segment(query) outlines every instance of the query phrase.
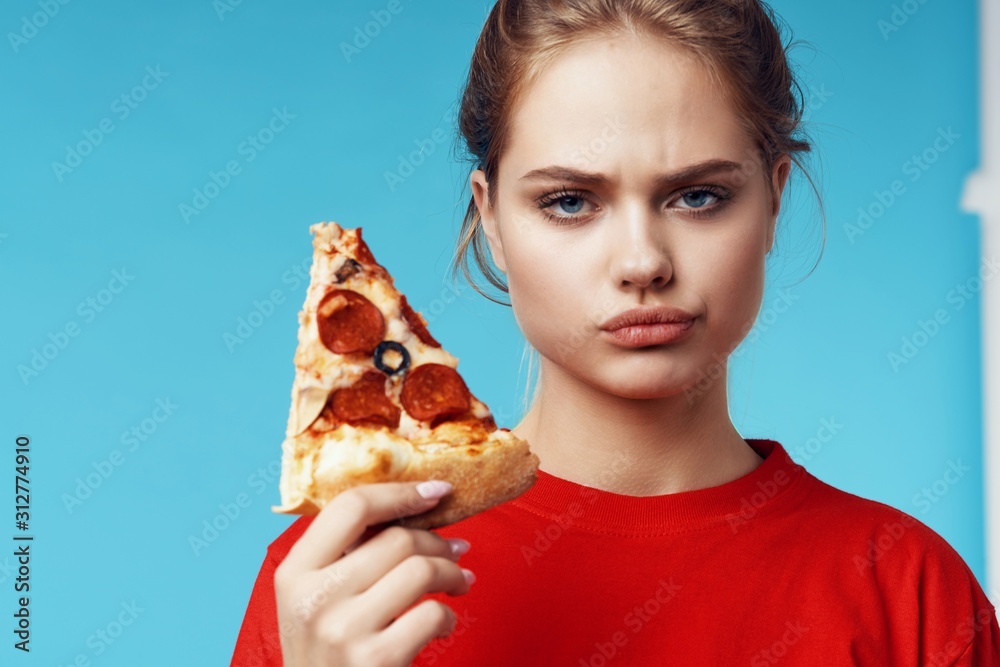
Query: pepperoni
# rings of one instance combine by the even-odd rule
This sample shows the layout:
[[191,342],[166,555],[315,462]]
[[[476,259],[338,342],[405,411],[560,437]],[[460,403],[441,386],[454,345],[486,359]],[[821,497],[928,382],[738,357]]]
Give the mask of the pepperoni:
[[376,370],[367,370],[352,386],[339,389],[332,393],[329,404],[334,415],[342,421],[354,424],[366,423],[384,425],[394,429],[399,427],[401,411],[387,396],[385,386],[386,374]]
[[405,295],[401,295],[400,308],[403,318],[408,326],[417,336],[423,343],[429,346],[440,348],[441,344],[432,337],[420,316],[411,308],[406,299]]
[[323,297],[317,309],[317,323],[320,339],[324,346],[333,352],[340,354],[359,352],[371,354],[384,337],[385,323],[383,316],[377,306],[361,294],[348,289],[332,289]]
[[412,368],[405,377],[401,393],[401,401],[407,412],[417,420],[431,420],[437,418],[462,414],[470,409],[470,393],[464,381],[456,370],[443,364],[427,363]]

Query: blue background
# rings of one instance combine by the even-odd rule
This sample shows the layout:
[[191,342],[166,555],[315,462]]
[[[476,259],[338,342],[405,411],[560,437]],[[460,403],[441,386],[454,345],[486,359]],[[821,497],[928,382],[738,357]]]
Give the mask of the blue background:
[[[69,2],[35,32],[25,26],[41,5],[17,0],[0,9],[4,144],[0,260],[4,323],[0,385],[7,475],[17,434],[32,440],[32,653],[24,657],[4,639],[3,664],[69,664],[81,653],[95,665],[227,664],[265,546],[295,518],[270,512],[278,501],[277,472],[290,395],[297,324],[310,254],[309,224],[327,219],[363,228],[371,248],[447,348],[457,356],[470,385],[507,427],[517,423],[527,373],[520,365],[523,342],[509,309],[487,302],[462,281],[450,292],[447,266],[468,197],[467,167],[453,155],[454,111],[472,49],[491,2],[420,3],[409,0],[365,47],[347,58],[342,49],[387,1],[274,3],[248,0],[222,11],[209,0],[163,3]],[[907,510],[944,536],[984,582],[978,294],[959,309],[948,292],[976,275],[980,259],[978,219],[957,209],[963,180],[978,162],[976,6],[970,1],[925,3],[891,34],[878,29],[894,12],[890,2],[801,3],[783,0],[774,7],[809,46],[792,50],[810,105],[808,113],[829,217],[825,251],[817,270],[802,282],[821,245],[821,225],[804,180],[795,174],[755,342],[740,347],[732,359],[731,407],[734,423],[744,436],[776,438],[814,474],[837,487]],[[886,358],[941,308],[950,318],[909,362],[894,370]],[[948,127],[960,137],[915,182],[906,165]],[[0,556],[0,631],[9,639],[14,605],[12,556]],[[898,178],[906,189],[859,237],[844,232]],[[22,378],[18,370],[71,322],[80,327],[38,374]],[[197,553],[189,542],[243,493],[249,505]],[[225,336],[277,290],[281,300],[241,344],[227,346]],[[180,210],[232,160],[241,170],[186,220]],[[412,174],[390,189],[385,177],[425,138],[432,144]],[[132,603],[142,609],[111,645],[95,642],[96,634]],[[275,109],[292,116],[251,159],[245,141],[271,123]],[[64,498],[101,465],[112,472],[81,503],[68,508]],[[101,140],[71,171],[53,169],[89,132]],[[116,99],[144,83],[148,88],[127,116]],[[116,294],[101,292],[122,271],[134,277]],[[954,484],[943,482],[951,461],[970,467]],[[158,399],[177,406],[163,422],[153,420]],[[145,424],[147,431],[131,450],[122,434]],[[79,304],[113,295],[99,313]],[[778,313],[781,290],[793,305]]]

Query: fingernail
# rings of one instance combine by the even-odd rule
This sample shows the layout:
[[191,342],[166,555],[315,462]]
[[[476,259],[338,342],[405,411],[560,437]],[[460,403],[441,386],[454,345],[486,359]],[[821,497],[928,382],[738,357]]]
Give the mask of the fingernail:
[[431,480],[417,484],[416,489],[419,495],[426,499],[433,499],[440,498],[449,493],[452,489],[451,483],[441,480]]
[[439,634],[437,638],[445,638],[449,636],[454,630],[457,625],[457,618],[453,615],[451,620],[450,627]]
[[468,541],[460,538],[448,538],[447,540],[453,555],[461,555],[467,552],[471,545]]
[[470,585],[476,581],[476,577],[473,572],[465,568],[461,568],[464,576],[468,584]]

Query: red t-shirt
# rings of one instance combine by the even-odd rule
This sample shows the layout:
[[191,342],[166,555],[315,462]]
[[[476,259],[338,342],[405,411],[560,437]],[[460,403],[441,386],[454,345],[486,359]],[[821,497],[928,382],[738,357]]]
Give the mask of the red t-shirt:
[[[779,443],[762,439],[746,440],[765,460],[748,475],[716,487],[652,497],[627,496],[594,489],[539,471],[537,482],[522,496],[434,532],[471,541],[472,548],[458,561],[478,576],[466,595],[428,594],[454,608],[459,619],[452,635],[429,643],[413,663],[419,667],[546,665],[581,667],[683,665],[942,667],[1000,667],[1000,631],[993,606],[958,553],[930,528],[898,509],[830,487],[793,462]],[[301,516],[268,546],[235,647],[232,667],[282,666],[273,587],[273,571],[313,518]]]

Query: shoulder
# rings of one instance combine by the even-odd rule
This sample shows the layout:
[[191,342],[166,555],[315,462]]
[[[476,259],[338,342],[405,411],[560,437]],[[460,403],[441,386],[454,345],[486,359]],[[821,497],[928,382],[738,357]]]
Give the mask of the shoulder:
[[294,521],[267,546],[267,556],[276,564],[281,562],[287,554],[293,545],[305,531],[315,518],[315,516],[300,516]]
[[873,628],[884,623],[893,644],[935,665],[1000,665],[1000,633],[993,604],[962,557],[939,533],[909,513],[887,504],[838,489],[805,472],[804,489],[788,518],[796,545],[789,548],[807,561],[814,580],[822,580],[837,590],[837,602]]
[[812,491],[801,504],[800,528],[806,532],[801,536],[824,549],[823,561],[841,587],[869,600],[874,593],[894,627],[915,637],[924,655],[937,655],[943,659],[939,664],[948,665],[977,638],[994,652],[1000,645],[994,606],[962,557],[940,534],[912,515],[890,505],[840,490],[809,475]]
[[956,550],[936,531],[909,513],[885,503],[860,496],[832,486],[806,472],[812,491],[800,509],[803,522],[854,552],[852,562],[860,573],[889,570],[894,576],[949,578],[954,584],[959,580],[975,579],[973,574]]

